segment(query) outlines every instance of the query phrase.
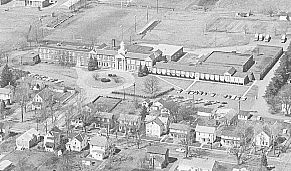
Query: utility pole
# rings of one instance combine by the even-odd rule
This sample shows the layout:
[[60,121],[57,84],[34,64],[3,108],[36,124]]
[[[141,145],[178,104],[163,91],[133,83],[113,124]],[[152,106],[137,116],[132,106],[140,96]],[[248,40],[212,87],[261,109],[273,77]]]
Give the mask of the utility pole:
[[134,85],[134,103],[136,103],[135,90],[136,83],[134,81],[133,87]]
[[121,28],[122,42],[123,40],[123,25],[120,26]]
[[148,9],[148,5],[147,7],[147,12],[146,10],[147,13],[146,15],[147,19],[147,23],[149,18]]
[[136,26],[137,28],[136,21],[136,14],[135,17],[135,34],[136,32]]
[[157,14],[158,12],[158,0],[157,1]]
[[124,98],[123,98],[125,101],[125,89],[123,85],[123,92]]

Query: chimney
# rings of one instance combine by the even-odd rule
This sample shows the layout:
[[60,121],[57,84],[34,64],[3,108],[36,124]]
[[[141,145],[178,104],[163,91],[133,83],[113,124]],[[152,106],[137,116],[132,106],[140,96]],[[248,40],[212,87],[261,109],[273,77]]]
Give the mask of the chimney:
[[116,47],[116,40],[114,39],[112,39],[112,47]]

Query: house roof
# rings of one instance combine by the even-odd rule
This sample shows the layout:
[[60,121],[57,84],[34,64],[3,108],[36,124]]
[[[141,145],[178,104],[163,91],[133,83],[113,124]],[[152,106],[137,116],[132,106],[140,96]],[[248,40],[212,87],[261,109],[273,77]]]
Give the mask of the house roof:
[[251,112],[249,111],[240,110],[238,114],[238,115],[245,116],[250,116],[251,114]]
[[11,93],[11,89],[5,88],[0,88],[0,94],[10,94]]
[[188,159],[180,159],[180,161],[178,165],[180,171],[181,170],[191,170],[191,168],[199,168],[209,170],[213,170],[213,168],[216,162],[215,160],[210,159],[194,158],[190,159],[192,160]]
[[146,148],[147,152],[147,153],[158,154],[165,155],[169,149],[167,148],[165,148],[161,146],[149,146]]
[[53,132],[62,132],[62,130],[61,130],[56,126],[55,126],[50,130]]
[[46,142],[45,145],[46,147],[50,148],[54,148],[54,143],[50,142]]
[[107,138],[104,136],[93,136],[90,141],[90,143],[89,141],[90,145],[101,146],[102,147],[107,145]]
[[212,108],[198,107],[197,108],[198,113],[199,112],[212,113],[214,109]]
[[137,53],[150,54],[153,52],[153,47],[146,46],[136,45],[125,45],[125,49],[129,52]]
[[[163,123],[159,118],[160,117],[156,117],[151,120],[146,121],[147,123],[154,122],[158,125],[161,126],[165,125]],[[149,116],[148,114],[147,116]],[[151,115],[150,117],[152,117]]]
[[171,123],[169,127],[171,129],[179,130],[188,131],[190,130],[190,126],[185,124],[177,123]]
[[137,115],[125,114],[120,114],[119,119],[118,117],[118,121],[126,121],[124,120],[129,121],[134,121],[135,122],[139,120],[140,118],[141,117]]
[[159,49],[163,52],[164,55],[171,56],[181,49],[183,48],[183,46],[179,46],[166,44],[158,44],[156,48],[156,50]]
[[53,92],[47,88],[45,88],[38,93],[36,94],[39,95],[42,99],[49,98],[47,96],[51,94]]
[[218,109],[216,110],[216,114],[220,116],[222,118],[227,118],[225,119],[230,120],[232,119],[237,115],[237,111],[233,109],[225,109],[221,108],[223,109]]
[[4,87],[4,88],[8,89],[13,90],[15,87],[10,84]]
[[12,162],[8,160],[4,160],[0,162],[0,169],[1,171],[6,169],[7,168],[11,165],[12,165]]
[[97,117],[109,119],[112,119],[114,115],[113,113],[103,112],[96,112],[96,115],[95,116]]
[[28,140],[28,141],[34,138],[34,136],[38,136],[39,134],[39,132],[34,128],[32,128],[30,129],[18,137],[17,139]]
[[197,132],[209,133],[214,134],[216,129],[215,127],[201,126],[200,127],[197,123],[195,130]]
[[87,135],[84,133],[81,133],[77,134],[74,138],[78,140],[80,142],[81,142],[85,139],[83,138]]
[[239,138],[240,137],[237,132],[236,129],[238,128],[234,126],[226,126],[228,127],[223,127],[223,129],[221,131],[221,135],[226,136]]

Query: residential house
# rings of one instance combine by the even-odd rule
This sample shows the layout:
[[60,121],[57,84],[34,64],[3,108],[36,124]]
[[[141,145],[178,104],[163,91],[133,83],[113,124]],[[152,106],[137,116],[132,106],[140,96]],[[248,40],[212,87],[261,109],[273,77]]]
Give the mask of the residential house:
[[44,102],[50,97],[48,96],[52,96],[52,92],[47,88],[45,88],[43,89],[34,96],[32,100],[32,110],[41,110]]
[[93,136],[90,141],[89,143],[90,147],[90,152],[89,156],[94,159],[98,160],[102,160],[109,155],[109,143],[106,137],[104,136]]
[[52,128],[44,137],[44,144],[43,142],[45,150],[46,151],[48,151],[53,152],[55,149],[57,144],[58,145],[60,143],[62,136],[62,132],[59,128],[55,126],[55,127]]
[[212,108],[198,107],[197,108],[197,115],[202,116],[211,117],[213,115],[214,111],[214,109]]
[[215,127],[205,126],[201,126],[197,124],[195,129],[196,135],[196,141],[197,141],[201,143],[213,143],[216,139],[216,129]]
[[240,110],[238,114],[238,120],[250,120],[252,118],[253,114],[252,115],[250,111],[246,111]]
[[272,139],[271,133],[267,130],[262,130],[264,131],[260,131],[256,136],[255,134],[254,141],[255,145],[261,147],[269,147],[271,145]]
[[26,0],[25,3],[26,6],[36,7],[43,8],[49,6],[49,0]]
[[171,123],[169,127],[169,134],[173,139],[174,143],[180,143],[184,141],[187,141],[187,139],[190,135],[191,128],[190,127],[188,124],[176,123]]
[[11,89],[7,88],[0,88],[0,100],[5,100],[3,101],[7,104],[10,104],[11,102],[12,93],[13,93]]
[[29,52],[26,54],[20,56],[20,62],[19,60],[20,65],[34,65],[40,62],[40,58],[38,53],[33,52],[35,51],[30,51],[32,52]]
[[291,13],[289,12],[290,13],[286,12],[280,12],[279,15],[279,20],[284,21],[290,21],[290,19]]
[[98,127],[99,128],[106,128],[113,129],[115,125],[115,115],[113,113],[103,112],[98,112],[94,115],[93,124],[92,122],[94,128]]
[[160,110],[164,107],[163,102],[163,101],[161,98],[160,100],[153,102],[152,106],[151,104],[150,110]]
[[84,124],[82,120],[80,118],[76,118],[76,119],[71,120],[71,126],[83,128]]
[[32,128],[31,129],[27,131],[20,136],[16,139],[16,145],[17,149],[28,149],[37,144],[39,140],[40,136],[39,132],[36,129]]
[[11,1],[12,0],[0,0],[0,5],[3,5]]
[[14,167],[12,162],[9,160],[4,160],[0,162],[0,171],[8,171],[13,170]]
[[233,109],[230,109],[224,108],[222,109],[217,109],[215,112],[215,118],[218,126],[219,125],[226,125],[224,126],[235,125],[237,122],[237,111]]
[[141,121],[141,116],[128,114],[120,114],[119,118],[118,119],[119,127],[119,131],[121,132],[125,132],[125,131],[129,132],[133,133],[132,132],[136,131],[137,127],[138,128]]
[[81,151],[86,147],[87,147],[88,143],[88,138],[86,134],[84,133],[79,133],[77,134],[72,134],[69,139],[69,141],[70,142],[66,143],[66,149],[72,151],[76,151],[80,152]]
[[147,136],[152,136],[159,137],[163,134],[166,129],[164,124],[159,118],[159,117],[147,115],[145,119],[146,133]]
[[193,158],[191,159],[180,159],[178,165],[176,169],[178,171],[212,171],[214,170],[217,163],[215,160],[209,159],[197,158]]
[[238,146],[240,142],[240,136],[239,136],[237,131],[237,127],[233,126],[226,126],[228,127],[224,127],[221,132],[221,145],[225,147],[227,147]]
[[147,99],[143,101],[142,104],[143,107],[150,108],[150,107],[152,104],[152,102],[148,99]]
[[168,167],[167,166],[169,162],[169,149],[165,148],[161,146],[148,146],[146,150],[149,157],[151,161],[151,165],[158,169],[162,169],[166,167]]

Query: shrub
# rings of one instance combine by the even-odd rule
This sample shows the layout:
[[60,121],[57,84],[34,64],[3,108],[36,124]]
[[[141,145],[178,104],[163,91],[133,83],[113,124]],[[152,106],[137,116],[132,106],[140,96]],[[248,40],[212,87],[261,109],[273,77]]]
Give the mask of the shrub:
[[96,72],[94,75],[93,73],[93,78],[96,80],[100,79],[99,78],[99,76]]
[[109,77],[112,77],[112,74],[108,74]]
[[101,78],[101,82],[109,82],[112,81],[108,78]]
[[138,77],[143,77],[144,76],[143,73],[138,73]]
[[112,74],[112,77],[117,77],[117,75],[116,74]]

